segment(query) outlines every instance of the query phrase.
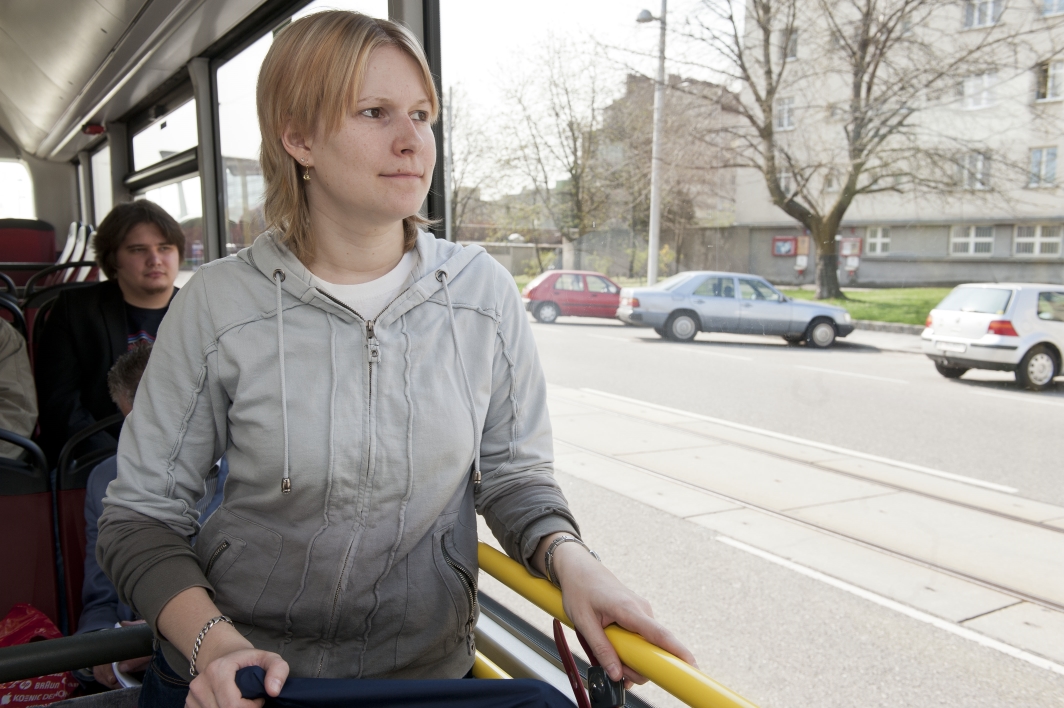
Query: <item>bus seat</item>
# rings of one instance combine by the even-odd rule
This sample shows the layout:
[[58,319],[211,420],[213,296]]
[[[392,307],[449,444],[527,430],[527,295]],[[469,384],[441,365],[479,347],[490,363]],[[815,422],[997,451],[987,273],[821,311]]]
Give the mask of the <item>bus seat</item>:
[[56,482],[56,508],[59,545],[63,568],[63,587],[69,628],[71,633],[77,628],[82,608],[82,591],[86,545],[86,535],[84,509],[86,488],[89,475],[96,465],[116,453],[114,448],[93,450],[74,458],[78,445],[98,432],[121,422],[124,416],[115,414],[75,434],[64,446],[58,458]]
[[8,297],[0,295],[0,317],[6,320],[14,326],[28,343],[28,337],[27,322],[23,312],[16,302],[12,299]]
[[60,609],[55,548],[53,505],[50,490],[48,465],[40,448],[28,439],[0,428],[0,439],[25,449],[27,461],[0,458],[0,538],[5,539],[4,579],[0,586],[0,616],[6,615],[15,604],[26,602],[39,609],[59,626]]
[[[77,282],[90,282],[98,280],[99,267],[95,264],[91,266],[83,266],[79,268],[72,279]],[[84,252],[80,260],[84,262],[89,261],[95,262],[96,256],[93,236],[95,230],[90,226],[86,226],[86,243]]]
[[[51,224],[39,220],[6,218],[0,220],[0,263],[31,263],[43,268],[55,262],[56,255],[55,240],[55,229]],[[7,271],[17,285],[23,285],[35,271],[31,270],[13,270]]]
[[27,337],[31,366],[35,366],[35,357],[49,312],[60,292],[69,289],[75,289],[90,286],[94,283],[80,283],[74,282],[55,285],[45,289],[36,291],[32,290],[33,283],[27,284],[26,293],[22,305],[22,310],[24,314],[27,326]]
[[[81,224],[78,228],[73,251],[71,257],[70,263],[82,261],[88,244],[89,228],[86,224]],[[70,282],[74,280],[77,271],[72,269],[65,271],[60,271],[62,278],[56,282]]]

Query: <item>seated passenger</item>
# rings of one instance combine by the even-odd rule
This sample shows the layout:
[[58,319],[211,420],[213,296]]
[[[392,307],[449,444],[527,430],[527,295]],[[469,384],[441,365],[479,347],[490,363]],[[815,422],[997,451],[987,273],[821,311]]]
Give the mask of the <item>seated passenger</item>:
[[[112,628],[118,623],[129,624],[139,620],[129,606],[119,600],[117,591],[101,570],[95,558],[98,519],[103,510],[103,500],[108,485],[117,475],[116,457],[112,456],[95,467],[88,478],[85,501],[86,549],[83,590],[82,594],[83,606],[77,634]],[[108,374],[107,381],[111,397],[124,416],[128,416],[132,408],[136,391],[150,355],[152,346],[148,344],[136,348],[120,357]],[[224,456],[206,477],[204,495],[196,507],[204,521],[221,503],[223,489],[228,470]],[[109,663],[93,667],[93,678],[110,689],[119,686]],[[142,671],[151,657],[143,658],[120,662],[119,669],[126,672]]]
[[[41,446],[53,466],[65,442],[77,432],[119,411],[107,393],[106,374],[121,355],[141,343],[153,341],[175,291],[174,284],[186,242],[180,226],[165,210],[151,202],[143,200],[116,205],[101,223],[94,237],[97,262],[109,281],[59,294],[43,331],[39,350],[35,353],[37,390],[41,417]],[[85,450],[116,446],[118,427],[87,440]]]
[[[32,435],[37,421],[37,398],[25,340],[19,332],[5,320],[0,319],[0,428],[28,438]],[[17,458],[22,455],[23,449],[10,443],[0,441],[0,457]]]

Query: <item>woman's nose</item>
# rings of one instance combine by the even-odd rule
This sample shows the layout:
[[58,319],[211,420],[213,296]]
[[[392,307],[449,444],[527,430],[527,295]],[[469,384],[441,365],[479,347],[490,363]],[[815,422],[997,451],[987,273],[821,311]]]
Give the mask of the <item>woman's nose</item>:
[[401,154],[418,154],[423,148],[425,143],[420,134],[414,121],[410,117],[406,117],[399,121],[397,127],[398,133],[396,137],[395,144],[396,151]]

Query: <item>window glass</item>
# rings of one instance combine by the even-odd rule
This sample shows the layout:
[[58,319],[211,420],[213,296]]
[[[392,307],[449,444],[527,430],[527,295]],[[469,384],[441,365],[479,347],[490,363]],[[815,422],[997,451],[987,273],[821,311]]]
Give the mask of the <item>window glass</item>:
[[198,139],[195,100],[190,100],[153,123],[134,136],[132,141],[134,170],[140,170],[198,145]]
[[583,276],[575,274],[562,274],[556,279],[554,286],[554,290],[575,291],[584,291]]
[[663,290],[670,291],[675,289],[686,281],[691,277],[691,273],[680,273],[658,282],[655,287]]
[[25,165],[18,161],[5,160],[0,162],[0,218],[13,218],[36,219],[32,180]]
[[958,311],[991,314],[1003,314],[1007,308],[1013,291],[1008,289],[972,287],[957,287],[937,306],[938,310]]
[[[265,186],[259,160],[261,137],[257,118],[255,94],[259,69],[273,41],[273,33],[268,33],[218,69],[216,77],[218,102],[219,136],[225,181],[226,213],[226,236],[225,255],[234,253],[254,240],[265,228],[262,203]],[[332,0],[313,2],[295,14],[294,19],[325,9],[353,10],[377,17],[388,17],[387,0]]]
[[110,146],[106,144],[92,155],[90,159],[91,173],[91,181],[95,219],[97,224],[107,215],[113,206],[110,159]]
[[618,289],[608,281],[598,276],[587,276],[586,279],[588,291],[600,293],[614,293],[618,292]]
[[693,292],[693,295],[707,297],[734,297],[734,290],[733,279],[729,277],[712,276],[705,279]]
[[168,185],[150,189],[135,198],[140,199],[147,199],[156,203],[163,208],[178,221],[185,235],[186,242],[182,270],[194,270],[204,263],[204,246],[202,216],[202,203],[200,177],[196,175]]
[[778,301],[779,297],[777,293],[764,282],[744,279],[740,279],[739,284],[741,299],[746,300],[765,300]]
[[1048,320],[1064,322],[1064,292],[1044,292],[1039,294],[1038,309],[1038,317],[1043,320]]

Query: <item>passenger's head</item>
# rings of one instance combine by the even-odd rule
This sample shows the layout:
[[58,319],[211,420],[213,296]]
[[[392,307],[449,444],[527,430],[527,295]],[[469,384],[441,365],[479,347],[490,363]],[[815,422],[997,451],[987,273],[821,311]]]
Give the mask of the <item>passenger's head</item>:
[[155,294],[172,290],[185,247],[185,237],[178,223],[160,206],[146,199],[116,205],[101,222],[94,236],[97,263],[109,279],[117,280],[124,293]]
[[[261,163],[266,184],[265,214],[268,225],[278,230],[287,246],[305,263],[313,258],[314,244],[310,230],[310,207],[340,219],[346,214],[359,214],[360,221],[385,228],[403,221],[406,251],[414,246],[417,227],[428,222],[416,214],[427,194],[436,157],[431,125],[438,115],[439,101],[424,53],[413,34],[399,24],[347,11],[328,11],[301,18],[278,33],[262,65],[257,86],[257,107],[262,138]],[[309,166],[309,180],[303,178]]]
[[109,394],[124,416],[128,416],[132,409],[135,395],[152,350],[152,345],[148,343],[136,347],[120,356],[108,372],[107,379]]

